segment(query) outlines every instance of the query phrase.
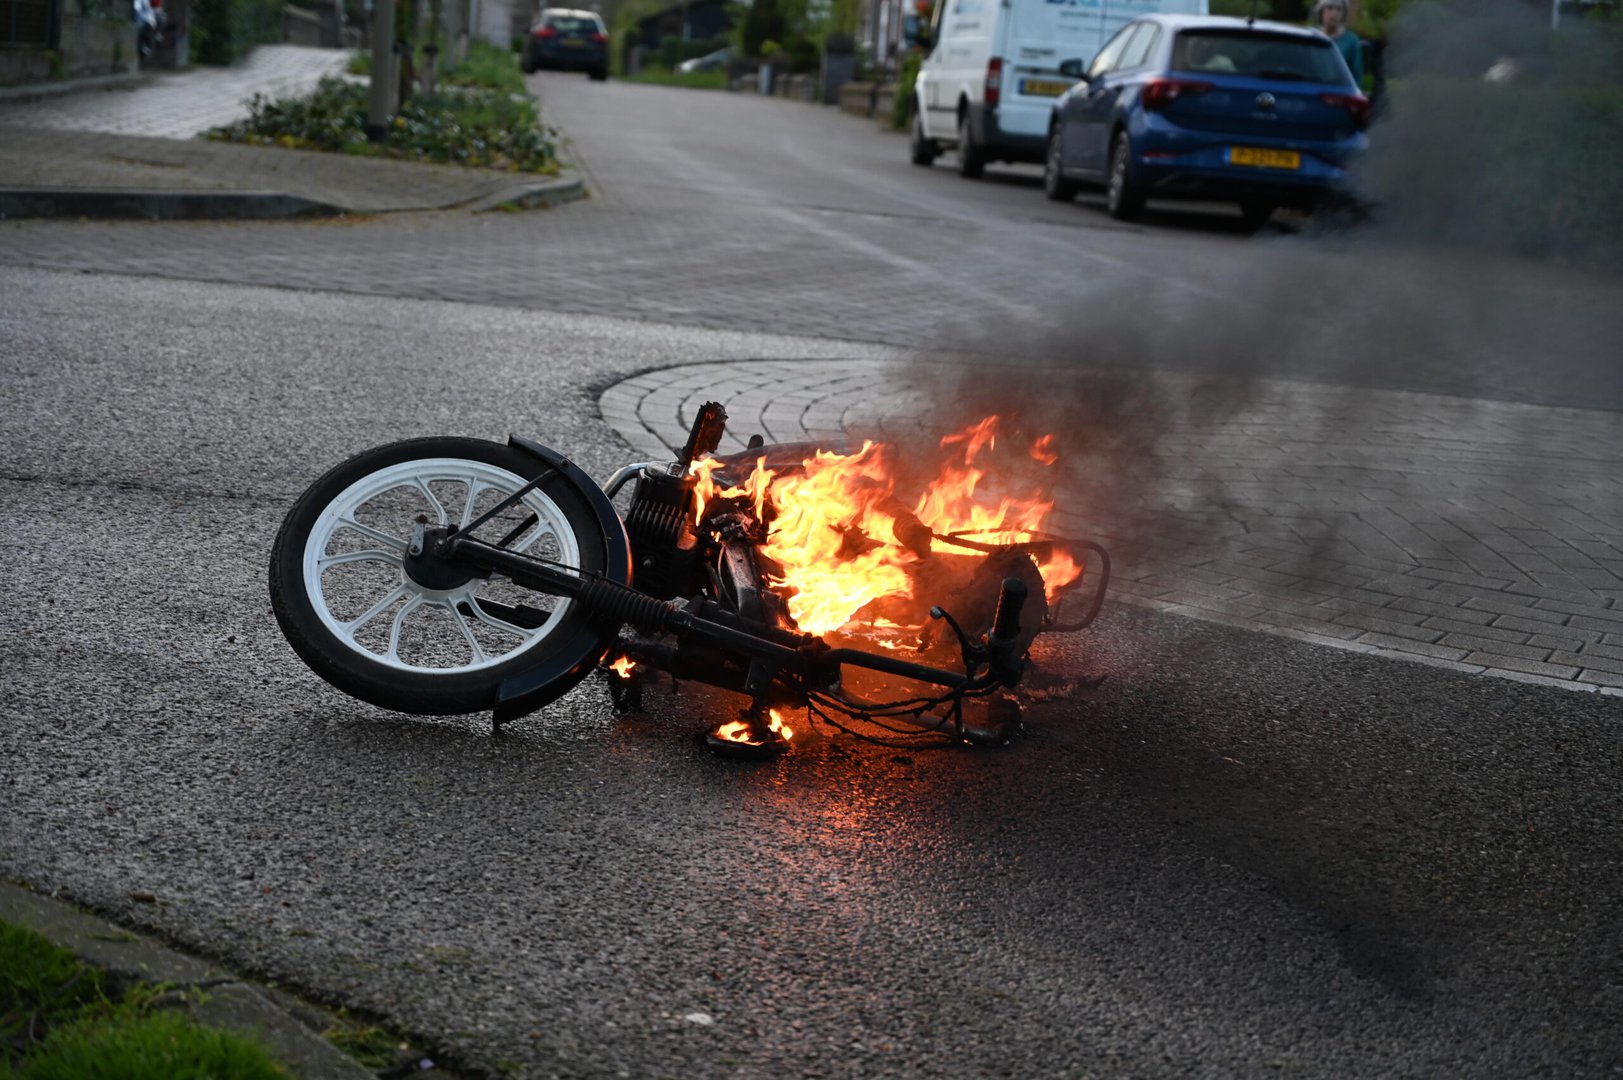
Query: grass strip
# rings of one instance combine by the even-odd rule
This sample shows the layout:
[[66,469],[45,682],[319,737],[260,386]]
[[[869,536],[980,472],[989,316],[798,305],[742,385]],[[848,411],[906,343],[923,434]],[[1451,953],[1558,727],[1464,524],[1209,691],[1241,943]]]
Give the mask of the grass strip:
[[27,928],[0,921],[0,1080],[205,1080],[230,1076],[236,1080],[287,1080],[288,1074],[259,1043],[234,1033],[203,1027],[179,1010],[160,1007],[160,1002],[174,1003],[175,996],[143,986],[116,1000],[110,997],[102,973]]
[[8,1080],[219,1080],[288,1080],[289,1074],[258,1044],[235,1033],[203,1027],[178,1011],[161,1011],[142,1016],[116,1008],[106,1015],[87,1017],[52,1030],[35,1051],[8,1073],[0,1072]]

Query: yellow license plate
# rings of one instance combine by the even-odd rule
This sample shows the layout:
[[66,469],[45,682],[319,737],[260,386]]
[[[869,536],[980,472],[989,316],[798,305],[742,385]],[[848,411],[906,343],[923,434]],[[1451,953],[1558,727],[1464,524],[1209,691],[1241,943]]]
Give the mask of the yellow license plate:
[[1300,168],[1300,156],[1299,152],[1258,148],[1238,147],[1230,147],[1228,154],[1229,164],[1269,168],[1296,170]]
[[573,47],[577,47],[584,44],[584,39],[579,37],[569,37],[562,39],[562,45]]
[[1021,84],[1022,93],[1032,96],[1058,96],[1066,92],[1072,84],[1060,81],[1033,79],[1022,79]]

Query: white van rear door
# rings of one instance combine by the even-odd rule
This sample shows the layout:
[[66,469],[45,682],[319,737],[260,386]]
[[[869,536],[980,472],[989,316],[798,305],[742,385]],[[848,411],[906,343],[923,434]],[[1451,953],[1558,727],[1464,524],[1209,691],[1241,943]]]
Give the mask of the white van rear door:
[[1161,13],[1207,14],[1208,0],[1010,0],[1008,27],[1002,54],[1009,72],[1004,81],[1005,93],[1020,99],[1054,98],[1073,84],[1058,73],[1060,63],[1071,58],[1087,65],[1107,40],[1128,23],[1146,14]]
[[1089,59],[1102,40],[1099,36],[1101,21],[1098,0],[1012,0],[1008,14],[1006,36],[1002,42],[1005,67],[1002,90],[1012,104],[1030,104],[1049,103],[1069,88],[1073,81],[1059,75],[1059,64],[1067,59]]
[[1162,12],[1205,14],[1208,0],[1007,0],[1006,32],[1000,43],[1004,63],[1000,125],[1007,131],[1040,136],[1047,131],[1053,102],[1075,82],[1059,74],[1059,64],[1072,58],[1087,64],[1108,39],[1128,23],[1144,15]]

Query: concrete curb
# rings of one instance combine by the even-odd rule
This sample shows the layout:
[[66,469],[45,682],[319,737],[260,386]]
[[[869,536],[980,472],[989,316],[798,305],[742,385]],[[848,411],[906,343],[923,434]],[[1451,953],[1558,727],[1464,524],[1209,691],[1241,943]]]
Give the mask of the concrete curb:
[[523,209],[548,208],[585,198],[586,194],[583,182],[576,177],[555,179],[539,182],[517,184],[493,195],[484,197],[469,205],[468,209],[475,213],[486,213],[515,207]]
[[111,189],[36,188],[32,189],[0,189],[0,220],[30,218],[120,220],[262,220],[337,216],[350,212],[346,208],[276,192],[194,191]]
[[[33,188],[0,189],[0,220],[32,219],[157,220],[284,220],[407,211],[403,210],[372,211],[355,209],[278,192],[202,190],[194,191],[120,189]],[[584,183],[577,177],[514,184],[496,193],[466,202],[411,208],[416,211],[463,209],[480,214],[502,210],[548,208],[585,198]]]
[[131,89],[152,81],[153,76],[146,73],[130,73],[42,83],[31,83],[14,86],[0,87],[0,102],[25,102],[90,90],[108,90]]
[[317,1030],[261,988],[211,964],[176,951],[155,940],[138,935],[66,903],[8,882],[0,882],[0,919],[29,928],[110,975],[118,984],[165,984],[177,990],[202,990],[201,1000],[188,1008],[196,1021],[257,1037],[302,1080],[372,1080],[374,1075],[323,1038]]

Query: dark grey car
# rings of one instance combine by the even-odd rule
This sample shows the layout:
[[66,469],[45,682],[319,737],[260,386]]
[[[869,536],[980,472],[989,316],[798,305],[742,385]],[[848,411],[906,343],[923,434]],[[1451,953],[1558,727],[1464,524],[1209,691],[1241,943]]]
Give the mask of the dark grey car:
[[526,72],[541,70],[586,71],[593,80],[601,81],[607,78],[609,65],[608,36],[602,19],[594,12],[581,10],[550,8],[542,10],[530,33],[521,63]]

